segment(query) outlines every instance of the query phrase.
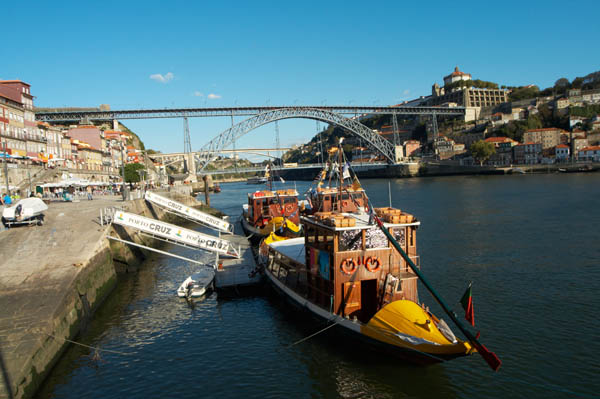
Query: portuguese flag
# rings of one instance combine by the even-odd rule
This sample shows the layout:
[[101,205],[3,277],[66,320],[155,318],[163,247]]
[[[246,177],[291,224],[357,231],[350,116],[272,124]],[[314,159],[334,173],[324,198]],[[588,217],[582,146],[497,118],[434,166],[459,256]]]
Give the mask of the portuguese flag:
[[465,311],[465,319],[473,326],[475,325],[474,320],[474,311],[472,297],[472,285],[471,282],[460,300],[461,304]]

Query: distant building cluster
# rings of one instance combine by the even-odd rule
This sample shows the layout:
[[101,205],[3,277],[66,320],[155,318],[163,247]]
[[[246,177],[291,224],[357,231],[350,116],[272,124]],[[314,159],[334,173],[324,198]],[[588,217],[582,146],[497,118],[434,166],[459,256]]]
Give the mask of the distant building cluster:
[[[512,102],[509,101],[510,89],[498,89],[496,84],[472,80],[472,75],[462,71],[457,66],[453,72],[443,77],[444,86],[433,83],[432,94],[411,101],[407,101],[397,106],[465,107],[465,116],[459,125],[460,129],[433,134],[438,131],[433,125],[431,117],[423,116],[416,121],[425,125],[427,137],[426,143],[411,140],[413,129],[398,128],[394,135],[393,127],[385,125],[375,131],[391,142],[399,146],[404,158],[435,154],[438,159],[457,159],[466,164],[474,162],[468,151],[473,143],[482,140],[493,145],[496,152],[485,163],[489,165],[502,166],[518,164],[558,163],[572,161],[600,161],[600,114],[590,117],[570,115],[570,107],[581,107],[600,104],[600,89],[592,90],[571,89],[561,96],[550,96]],[[525,130],[521,142],[505,137],[492,137],[497,129],[511,122],[526,122],[530,116],[538,114],[541,105],[547,106],[556,117],[569,118],[569,130],[554,127]],[[371,159],[379,160],[378,155],[359,147],[353,153],[353,159],[365,162]],[[474,82],[485,87],[474,87]]]
[[80,125],[58,126],[36,121],[30,85],[19,80],[0,80],[0,154],[11,163],[29,163],[43,165],[50,168],[59,167],[71,169],[104,172],[117,178],[122,163],[144,163],[144,155],[131,145],[131,134],[119,130],[117,125],[111,129],[107,126]]

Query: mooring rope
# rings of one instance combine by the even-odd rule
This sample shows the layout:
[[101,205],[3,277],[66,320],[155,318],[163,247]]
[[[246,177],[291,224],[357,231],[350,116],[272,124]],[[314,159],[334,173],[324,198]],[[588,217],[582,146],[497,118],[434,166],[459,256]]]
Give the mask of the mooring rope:
[[[340,323],[341,319],[340,321],[336,321],[336,322],[312,334],[285,347],[286,349],[290,348],[307,340],[331,328]],[[332,319],[327,320],[331,322]]]
[[52,338],[57,340],[62,339],[63,341],[77,345],[98,351],[106,352],[111,353],[129,356],[134,354],[135,353],[130,353],[113,350],[105,349],[88,345],[75,341],[65,338],[60,338],[48,333],[40,333],[47,335]]

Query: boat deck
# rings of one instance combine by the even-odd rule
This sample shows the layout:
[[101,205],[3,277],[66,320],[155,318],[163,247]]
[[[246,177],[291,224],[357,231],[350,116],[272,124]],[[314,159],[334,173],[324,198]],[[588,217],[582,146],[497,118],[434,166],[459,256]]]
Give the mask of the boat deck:
[[274,242],[270,246],[287,257],[292,259],[299,263],[305,264],[305,240],[303,236],[298,238],[290,239]]
[[[319,220],[313,217],[309,217],[301,216],[301,222],[309,222],[328,229],[335,231],[366,229],[377,228],[376,224],[372,223],[369,223],[370,219],[370,215],[364,211],[359,213],[352,213],[342,212],[341,215],[345,217],[355,219],[355,226],[349,227],[330,226]],[[383,223],[385,227],[395,227],[416,226],[420,226],[420,221],[416,220],[408,223],[395,223],[385,222]]]

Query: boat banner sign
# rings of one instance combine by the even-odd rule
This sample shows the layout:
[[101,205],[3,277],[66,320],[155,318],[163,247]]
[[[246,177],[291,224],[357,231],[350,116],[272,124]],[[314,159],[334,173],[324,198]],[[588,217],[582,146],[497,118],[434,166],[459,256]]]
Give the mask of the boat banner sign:
[[141,231],[175,241],[181,243],[197,247],[201,249],[224,254],[235,254],[234,250],[230,248],[230,243],[226,240],[180,227],[178,226],[127,212],[117,211],[112,222],[124,226],[134,228]]
[[224,220],[206,213],[187,206],[181,203],[165,197],[156,194],[151,192],[145,192],[145,199],[148,201],[195,220],[208,226],[224,232],[232,232],[232,225]]

